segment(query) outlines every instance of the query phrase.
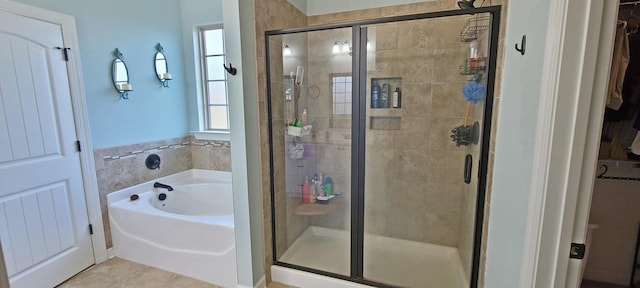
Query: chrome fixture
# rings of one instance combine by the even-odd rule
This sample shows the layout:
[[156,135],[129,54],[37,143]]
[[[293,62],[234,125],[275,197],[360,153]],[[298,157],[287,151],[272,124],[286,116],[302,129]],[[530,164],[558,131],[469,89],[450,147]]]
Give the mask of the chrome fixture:
[[173,191],[173,188],[171,186],[164,184],[163,184],[159,182],[155,182],[153,186],[155,188],[163,188],[168,190],[169,191]]

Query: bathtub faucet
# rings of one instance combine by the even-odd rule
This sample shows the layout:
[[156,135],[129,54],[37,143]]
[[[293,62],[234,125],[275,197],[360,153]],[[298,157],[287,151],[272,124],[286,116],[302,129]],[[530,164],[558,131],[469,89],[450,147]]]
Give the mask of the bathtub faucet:
[[171,186],[163,184],[159,182],[155,182],[153,186],[155,188],[163,188],[168,190],[169,191],[173,191],[173,188]]

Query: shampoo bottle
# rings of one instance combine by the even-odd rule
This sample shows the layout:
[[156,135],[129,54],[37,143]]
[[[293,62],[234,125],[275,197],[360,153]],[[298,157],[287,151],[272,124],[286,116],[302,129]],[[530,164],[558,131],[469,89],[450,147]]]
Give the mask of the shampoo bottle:
[[392,106],[394,108],[401,108],[401,94],[399,86],[398,88],[397,86],[394,92],[393,91]]
[[389,108],[389,84],[383,84],[382,86],[382,90],[380,98],[380,108]]
[[318,188],[317,191],[319,196],[327,196],[325,191],[323,175],[322,173],[319,173],[319,177],[317,183]]
[[311,186],[308,180],[308,176],[305,176],[304,180],[302,196],[302,202],[305,203],[309,203],[310,197],[310,186]]
[[372,82],[371,95],[371,108],[379,108],[379,98],[380,88],[376,80],[373,80]]
[[326,196],[331,196],[332,194],[332,179],[330,177],[326,177],[324,184]]
[[307,109],[303,109],[303,111],[301,117],[301,121],[303,126],[308,124],[308,120]]
[[317,179],[317,175],[314,174],[314,175],[310,184],[310,190],[309,199],[308,203],[315,203],[317,195],[317,184],[316,186]]
[[314,204],[316,201],[317,194],[316,190],[315,185],[311,185],[311,191],[309,196],[309,200],[308,203]]

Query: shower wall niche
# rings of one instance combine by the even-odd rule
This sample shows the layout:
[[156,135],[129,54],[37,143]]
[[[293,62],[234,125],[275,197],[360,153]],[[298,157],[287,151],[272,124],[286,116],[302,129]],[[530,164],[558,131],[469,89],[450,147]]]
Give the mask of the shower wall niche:
[[[476,287],[480,244],[474,235],[480,235],[483,210],[484,194],[494,77],[499,6],[467,11],[450,11],[372,20],[350,24],[309,27],[266,32],[269,55],[267,61],[273,214],[274,264],[382,287],[427,287]],[[452,128],[471,127],[476,121],[478,125],[476,144],[459,145],[451,140]],[[471,103],[463,95],[463,89],[471,84],[482,89],[482,98]],[[471,37],[463,37],[470,22],[487,26]],[[465,171],[465,158],[471,158],[471,170]],[[465,184],[465,173],[474,176]]]

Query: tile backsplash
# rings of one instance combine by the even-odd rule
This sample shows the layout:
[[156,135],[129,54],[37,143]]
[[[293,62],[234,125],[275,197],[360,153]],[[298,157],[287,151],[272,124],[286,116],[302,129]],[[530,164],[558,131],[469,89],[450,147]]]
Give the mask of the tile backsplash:
[[[192,137],[184,137],[164,140],[94,150],[94,155],[102,215],[105,229],[107,248],[112,246],[111,236],[108,218],[106,195],[113,192],[158,178],[191,169],[200,169],[224,171],[231,171],[230,141],[216,141],[198,140]],[[149,170],[145,165],[145,159],[151,154],[157,154],[161,159],[160,169]]]

